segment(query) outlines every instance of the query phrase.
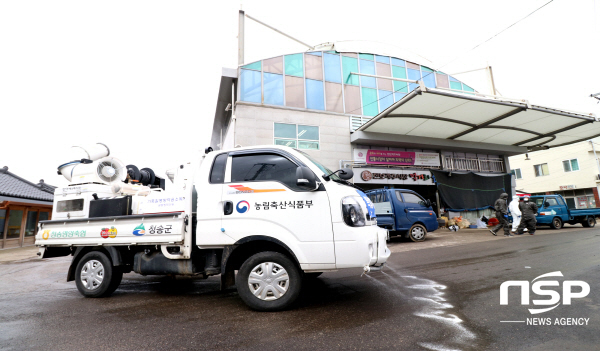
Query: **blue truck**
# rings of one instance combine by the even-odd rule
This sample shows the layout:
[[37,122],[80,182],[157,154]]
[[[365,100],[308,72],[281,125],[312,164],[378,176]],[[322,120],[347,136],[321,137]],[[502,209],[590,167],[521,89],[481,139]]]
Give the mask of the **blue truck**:
[[545,226],[549,226],[554,229],[559,229],[563,227],[565,223],[572,224],[576,224],[580,223],[585,227],[594,227],[596,223],[596,217],[600,216],[600,208],[582,209],[569,209],[564,198],[560,195],[541,195],[537,196],[531,196],[529,200],[535,202],[538,208],[538,213],[536,217],[537,221],[537,225]]
[[390,236],[402,235],[416,242],[424,240],[427,233],[438,229],[438,221],[430,200],[426,200],[414,191],[405,189],[377,189],[375,190],[367,191],[366,194],[374,204],[377,218],[377,225],[381,227],[389,230]]

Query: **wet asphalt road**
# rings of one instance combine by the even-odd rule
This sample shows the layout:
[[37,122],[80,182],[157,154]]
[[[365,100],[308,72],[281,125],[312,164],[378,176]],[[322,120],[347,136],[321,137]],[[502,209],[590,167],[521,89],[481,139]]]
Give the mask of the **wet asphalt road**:
[[[73,284],[64,282],[70,258],[55,258],[42,261],[34,259],[0,264],[0,350],[155,350],[204,349],[215,350],[248,349],[288,350],[293,349],[327,350],[331,349],[352,350],[376,349],[419,350],[600,350],[600,229],[582,230],[566,229],[541,235],[507,238],[455,246],[430,248],[393,254],[389,262],[389,269],[360,278],[360,270],[347,270],[324,274],[321,278],[305,284],[301,301],[294,310],[275,313],[260,313],[249,310],[233,290],[220,293],[217,277],[206,280],[126,275],[120,287],[109,299],[83,299]],[[536,306],[520,306],[518,292],[511,290],[508,307],[499,305],[499,285],[506,280],[532,280],[540,274],[561,270],[565,280],[585,280],[592,289],[588,296],[540,315],[530,315],[527,309]],[[587,326],[535,326],[522,323],[500,323],[505,320],[522,321],[529,317],[557,318],[566,317],[590,318]],[[389,246],[414,245],[408,242],[393,241]],[[532,294],[532,299],[545,298]]]

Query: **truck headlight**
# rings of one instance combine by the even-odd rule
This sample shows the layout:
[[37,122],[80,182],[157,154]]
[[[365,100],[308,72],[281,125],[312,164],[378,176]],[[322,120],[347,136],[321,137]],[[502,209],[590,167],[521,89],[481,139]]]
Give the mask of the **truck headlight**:
[[342,212],[343,218],[345,223],[350,226],[355,227],[365,226],[366,220],[364,212],[360,204],[361,201],[363,201],[362,198],[355,196],[350,196],[342,199]]

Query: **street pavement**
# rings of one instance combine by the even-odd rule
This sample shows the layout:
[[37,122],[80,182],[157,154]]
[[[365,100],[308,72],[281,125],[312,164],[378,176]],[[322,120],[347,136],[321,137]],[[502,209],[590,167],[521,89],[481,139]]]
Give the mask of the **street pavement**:
[[[319,279],[305,282],[300,303],[292,310],[274,313],[262,313],[249,310],[233,290],[219,292],[219,279],[173,278],[126,274],[119,289],[109,298],[87,299],[80,296],[74,283],[65,281],[69,258],[37,259],[34,248],[0,251],[0,350],[229,350],[233,349],[306,350],[363,350],[367,349],[426,350],[598,350],[600,343],[600,278],[598,274],[600,265],[600,229],[568,226],[561,230],[541,229],[533,236],[495,237],[485,230],[463,230],[456,233],[442,229],[430,234],[425,242],[413,243],[394,238],[388,243],[393,253],[385,270],[362,276],[360,268],[323,274]],[[561,304],[551,311],[532,316],[527,309],[548,306],[520,306],[518,287],[510,288],[508,305],[500,305],[500,285],[507,280],[531,281],[540,275],[558,270],[565,276],[557,280],[583,280],[591,286],[588,297],[571,300],[571,305]],[[526,325],[527,318],[551,319],[552,324],[562,318],[589,318],[586,325]],[[549,298],[531,293],[531,300]]]

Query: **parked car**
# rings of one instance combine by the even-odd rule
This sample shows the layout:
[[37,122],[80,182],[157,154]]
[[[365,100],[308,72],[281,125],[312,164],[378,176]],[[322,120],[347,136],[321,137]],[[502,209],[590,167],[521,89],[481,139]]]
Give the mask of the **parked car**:
[[535,202],[538,208],[537,225],[547,225],[554,229],[559,229],[563,227],[564,223],[575,224],[581,223],[585,227],[594,227],[596,223],[595,217],[600,216],[600,208],[582,209],[569,209],[566,204],[566,202],[561,195],[545,195],[541,196],[532,196],[529,200]]
[[422,241],[426,238],[427,233],[438,229],[438,221],[430,200],[426,200],[414,191],[405,189],[378,189],[365,192],[374,204],[377,218],[377,225],[390,231],[390,236],[395,236],[400,235],[409,238],[413,241]]

